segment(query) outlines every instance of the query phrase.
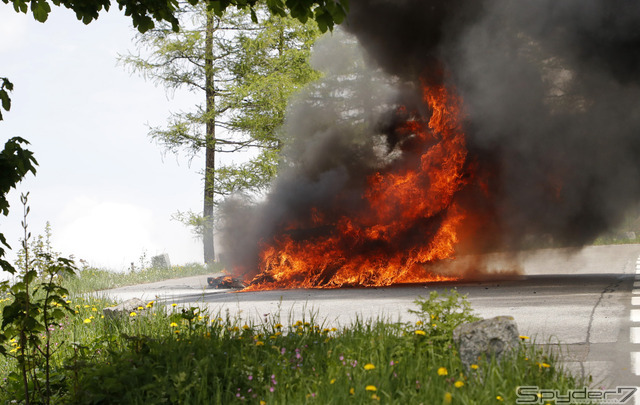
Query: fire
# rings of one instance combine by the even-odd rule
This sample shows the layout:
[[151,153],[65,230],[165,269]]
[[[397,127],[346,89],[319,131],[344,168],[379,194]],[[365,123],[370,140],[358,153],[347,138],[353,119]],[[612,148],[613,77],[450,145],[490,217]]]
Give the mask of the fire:
[[[454,196],[467,183],[466,168],[467,152],[465,138],[462,128],[461,99],[443,85],[428,86],[423,85],[423,101],[433,113],[428,121],[419,115],[407,121],[399,130],[411,135],[412,149],[418,151],[393,164],[394,168],[376,172],[367,179],[367,187],[362,197],[365,209],[328,221],[322,211],[316,208],[311,209],[307,221],[287,224],[285,232],[262,244],[259,266],[261,273],[252,280],[247,290],[263,290],[279,288],[328,288],[346,286],[383,286],[400,283],[416,283],[451,280],[428,271],[425,264],[453,257],[457,240],[457,231],[466,215],[455,201]],[[311,237],[298,237],[308,229],[324,229]]]

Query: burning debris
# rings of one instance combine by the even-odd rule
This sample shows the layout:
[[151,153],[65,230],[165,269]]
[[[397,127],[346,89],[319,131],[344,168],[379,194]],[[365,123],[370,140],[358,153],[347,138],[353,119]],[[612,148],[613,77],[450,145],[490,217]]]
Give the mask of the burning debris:
[[253,289],[390,285],[394,283],[438,281],[461,276],[438,273],[432,265],[460,254],[519,249],[547,239],[569,246],[581,246],[619,222],[626,210],[640,202],[640,183],[634,180],[640,171],[640,91],[640,5],[626,0],[582,0],[521,2],[512,0],[475,1],[413,0],[352,0],[346,28],[365,50],[363,59],[349,59],[348,40],[338,35],[317,46],[316,64],[328,73],[291,107],[285,132],[290,139],[280,173],[265,201],[255,207],[236,199],[225,208],[225,251],[231,259],[227,267]]
[[221,276],[219,277],[208,277],[207,280],[209,288],[222,289],[243,289],[247,287],[247,284],[242,281],[241,279],[229,276]]

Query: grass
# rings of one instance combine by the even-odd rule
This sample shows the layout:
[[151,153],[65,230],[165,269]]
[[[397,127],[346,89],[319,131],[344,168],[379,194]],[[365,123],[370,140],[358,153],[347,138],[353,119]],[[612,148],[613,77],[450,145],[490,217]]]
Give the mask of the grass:
[[[113,319],[102,317],[102,308],[115,304],[107,300],[78,294],[68,298],[75,312],[54,328],[52,344],[57,350],[52,358],[54,397],[51,403],[96,404],[346,404],[514,404],[517,386],[532,385],[562,391],[587,385],[563,371],[556,359],[523,341],[519,350],[498,363],[482,360],[468,372],[463,366],[453,344],[451,316],[461,319],[459,311],[447,311],[461,307],[458,299],[438,300],[435,295],[418,302],[418,323],[396,323],[384,319],[360,320],[336,330],[311,314],[301,319],[282,319],[276,315],[254,325],[226,314],[213,314],[197,308],[157,305],[152,302],[132,313]],[[20,402],[22,393],[14,359],[0,358],[0,403]],[[429,314],[424,310],[438,308],[439,314]],[[14,350],[17,343],[9,342],[9,349]]]
[[68,279],[64,281],[64,286],[71,291],[78,294],[109,289],[124,286],[155,282],[167,279],[217,273],[222,271],[222,265],[218,264],[207,266],[196,263],[192,263],[181,266],[173,266],[169,268],[157,268],[151,267],[138,270],[129,271],[125,273],[117,273],[112,271],[88,267],[83,268],[78,271],[76,276]]

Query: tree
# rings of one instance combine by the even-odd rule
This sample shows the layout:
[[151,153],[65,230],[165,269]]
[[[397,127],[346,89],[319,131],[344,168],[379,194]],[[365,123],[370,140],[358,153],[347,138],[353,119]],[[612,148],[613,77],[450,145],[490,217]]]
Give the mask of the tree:
[[[183,88],[203,95],[203,103],[193,111],[172,114],[166,128],[152,127],[149,135],[167,150],[177,154],[186,149],[190,156],[205,150],[204,187],[204,199],[202,215],[190,213],[180,215],[190,224],[195,226],[203,241],[205,263],[212,263],[215,258],[213,234],[214,226],[214,207],[220,198],[235,192],[260,192],[273,177],[282,143],[278,135],[278,128],[282,125],[288,100],[294,92],[318,76],[308,63],[310,49],[319,32],[314,22],[304,24],[290,18],[270,15],[264,7],[249,11],[228,12],[221,17],[202,6],[185,6],[177,12],[182,22],[183,30],[174,33],[167,23],[138,36],[138,45],[146,55],[132,54],[120,59],[125,65],[172,90]],[[216,154],[242,151],[256,148],[259,154],[247,164],[216,168]]]

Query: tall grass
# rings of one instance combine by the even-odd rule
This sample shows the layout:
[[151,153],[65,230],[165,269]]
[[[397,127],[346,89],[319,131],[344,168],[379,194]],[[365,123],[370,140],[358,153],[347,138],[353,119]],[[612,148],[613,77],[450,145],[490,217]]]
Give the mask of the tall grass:
[[124,286],[155,282],[167,279],[212,274],[223,271],[223,266],[217,263],[209,266],[196,263],[192,263],[180,266],[173,266],[169,268],[164,267],[149,267],[138,270],[131,270],[125,273],[119,273],[107,270],[88,267],[80,269],[75,276],[67,279],[63,282],[66,288],[78,294],[109,289]]
[[[357,320],[350,326],[336,329],[311,314],[283,322],[279,316],[273,316],[255,325],[222,313],[209,313],[198,308],[179,308],[175,306],[157,306],[153,301],[131,313],[115,318],[103,318],[102,309],[114,302],[79,296],[68,298],[76,313],[59,324],[52,333],[52,342],[58,350],[52,360],[55,397],[53,403],[106,404],[349,404],[477,404],[516,403],[516,386],[534,385],[563,392],[568,389],[581,387],[586,383],[563,372],[554,358],[523,342],[519,350],[499,363],[481,360],[469,372],[463,367],[453,344],[451,333],[453,325],[422,312],[422,320],[415,324],[391,322],[385,319]],[[21,400],[12,359],[0,360],[0,403]]]

